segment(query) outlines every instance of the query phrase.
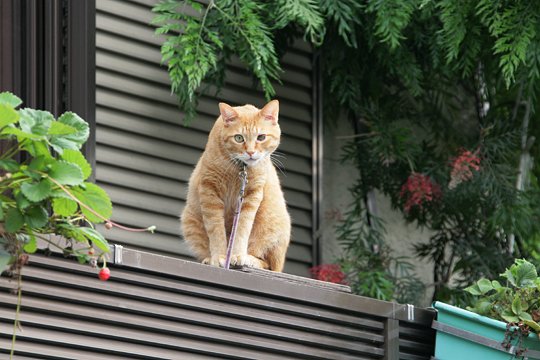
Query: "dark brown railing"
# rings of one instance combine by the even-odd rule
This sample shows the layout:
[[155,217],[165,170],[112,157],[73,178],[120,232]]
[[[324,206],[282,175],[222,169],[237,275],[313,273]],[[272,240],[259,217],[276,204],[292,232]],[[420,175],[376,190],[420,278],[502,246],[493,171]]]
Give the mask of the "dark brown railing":
[[[112,277],[108,282],[97,280],[97,270],[55,256],[34,255],[23,271],[23,300],[16,346],[18,357],[27,359],[278,359],[428,359],[433,355],[434,331],[430,328],[435,311],[361,297],[347,293],[349,288],[290,275],[245,269],[236,271],[229,271],[173,258],[116,246],[111,264]],[[7,276],[0,279],[0,354],[9,354],[17,297],[9,293],[17,284]]]

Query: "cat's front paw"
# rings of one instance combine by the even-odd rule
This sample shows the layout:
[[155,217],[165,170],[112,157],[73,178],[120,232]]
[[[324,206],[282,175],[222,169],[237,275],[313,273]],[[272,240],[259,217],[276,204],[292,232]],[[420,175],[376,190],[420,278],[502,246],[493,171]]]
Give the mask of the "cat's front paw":
[[255,268],[266,269],[268,269],[268,264],[265,262],[256,257],[249,254],[242,254],[240,255],[232,255],[231,258],[231,265],[240,267],[243,266]]
[[205,264],[218,267],[224,267],[225,265],[225,255],[212,255],[212,256],[205,258],[202,262],[202,264]]

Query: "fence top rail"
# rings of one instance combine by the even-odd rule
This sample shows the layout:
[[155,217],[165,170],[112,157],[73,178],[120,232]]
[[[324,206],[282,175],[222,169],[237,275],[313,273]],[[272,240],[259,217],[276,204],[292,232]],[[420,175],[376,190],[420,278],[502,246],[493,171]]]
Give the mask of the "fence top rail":
[[[136,269],[164,276],[192,281],[231,291],[235,290],[260,294],[289,301],[298,302],[329,308],[339,309],[382,319],[393,319],[419,325],[430,326],[435,316],[435,310],[416,307],[412,305],[384,301],[351,294],[348,286],[330,283],[283,273],[276,273],[264,270],[245,268],[227,270],[173,257],[129,248],[113,244],[108,262],[113,267],[122,267],[128,269]],[[31,257],[31,263],[47,266],[64,267],[73,271],[88,271],[88,266],[79,264],[74,261],[60,261],[54,257],[46,257],[38,255]]]

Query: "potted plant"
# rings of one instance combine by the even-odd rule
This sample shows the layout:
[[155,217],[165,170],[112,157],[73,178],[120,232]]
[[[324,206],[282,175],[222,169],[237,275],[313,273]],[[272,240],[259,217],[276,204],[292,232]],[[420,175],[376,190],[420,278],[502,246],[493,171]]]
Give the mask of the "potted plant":
[[466,310],[438,302],[433,305],[438,311],[438,318],[433,327],[437,330],[435,355],[437,359],[454,359],[458,357],[476,359],[508,359],[513,357],[532,359],[540,359],[540,281],[534,265],[523,259],[518,259],[501,276],[504,281],[504,286],[498,280],[481,279],[465,290],[476,298],[474,304]]
[[[107,280],[110,274],[106,264],[106,255],[110,248],[102,234],[95,230],[94,224],[104,222],[106,228],[118,227],[130,231],[153,231],[154,226],[146,229],[131,229],[112,222],[109,218],[112,213],[112,203],[106,192],[97,185],[87,181],[93,170],[80,150],[89,135],[89,125],[73,112],[66,112],[56,119],[50,112],[27,108],[17,109],[23,101],[7,91],[0,94],[0,139],[3,150],[0,154],[0,274],[8,270],[17,280],[18,302],[17,306],[16,325],[21,301],[21,269],[27,263],[29,254],[36,252],[40,243],[65,254],[74,256],[81,262],[90,262],[95,268],[98,262],[102,263],[99,275],[100,280]],[[13,332],[13,345],[16,340]]]

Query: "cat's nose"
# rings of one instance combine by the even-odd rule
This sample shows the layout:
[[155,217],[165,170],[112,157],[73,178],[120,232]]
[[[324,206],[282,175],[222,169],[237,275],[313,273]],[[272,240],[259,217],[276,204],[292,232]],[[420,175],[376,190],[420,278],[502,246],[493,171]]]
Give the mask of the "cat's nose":
[[250,157],[254,155],[253,154],[256,152],[254,151],[246,151],[246,152]]

